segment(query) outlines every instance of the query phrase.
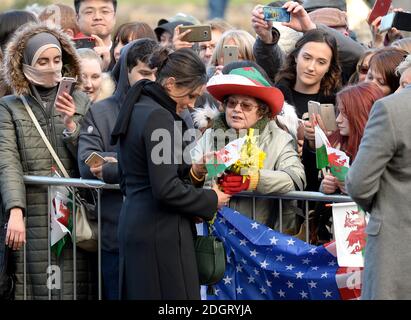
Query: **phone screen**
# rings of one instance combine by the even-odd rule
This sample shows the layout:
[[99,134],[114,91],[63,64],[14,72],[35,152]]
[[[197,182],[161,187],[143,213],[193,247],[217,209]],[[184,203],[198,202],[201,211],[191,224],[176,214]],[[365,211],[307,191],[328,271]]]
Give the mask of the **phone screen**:
[[285,9],[281,7],[264,6],[263,8],[264,20],[270,21],[281,22],[290,22],[290,13]]

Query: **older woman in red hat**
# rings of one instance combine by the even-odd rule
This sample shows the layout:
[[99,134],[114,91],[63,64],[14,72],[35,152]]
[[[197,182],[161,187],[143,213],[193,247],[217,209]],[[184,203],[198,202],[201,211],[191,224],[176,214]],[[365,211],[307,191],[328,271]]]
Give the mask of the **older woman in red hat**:
[[[206,130],[192,152],[193,162],[201,162],[202,158],[211,152],[221,149],[221,144],[225,145],[228,141],[239,136],[250,128],[254,129],[257,145],[266,155],[263,168],[252,174],[244,177],[230,173],[224,174],[220,181],[221,186],[226,193],[234,194],[241,191],[250,191],[255,190],[260,194],[283,193],[296,190],[303,190],[305,183],[305,177],[304,170],[295,148],[292,136],[280,128],[274,119],[277,114],[281,112],[284,101],[283,95],[279,89],[272,87],[257,69],[252,67],[232,69],[228,74],[213,76],[207,85],[207,90],[212,96],[223,104],[224,112],[218,115],[214,120],[212,128]],[[230,200],[230,207],[273,228],[284,230],[294,228],[296,208],[295,203],[288,201],[283,202],[282,229],[279,223],[278,201],[269,199],[257,198],[255,202],[255,216],[253,217],[253,202],[252,198],[237,197]],[[192,172],[199,180],[205,180],[206,174],[205,166],[200,164],[194,164]]]

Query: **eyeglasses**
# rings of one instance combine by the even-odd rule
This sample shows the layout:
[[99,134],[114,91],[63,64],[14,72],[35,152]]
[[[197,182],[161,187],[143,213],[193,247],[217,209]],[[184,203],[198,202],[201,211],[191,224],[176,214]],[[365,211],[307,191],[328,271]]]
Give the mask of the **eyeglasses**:
[[200,51],[206,51],[208,49],[212,51],[215,49],[216,45],[217,44],[212,44],[208,45],[200,45],[199,47]]
[[360,66],[358,70],[359,73],[364,75],[368,73],[369,67],[367,66]]
[[249,112],[254,109],[254,108],[259,106],[260,105],[255,105],[249,102],[242,101],[238,101],[234,99],[230,98],[229,98],[224,101],[224,104],[227,109],[235,109],[238,104],[239,104],[243,112]]

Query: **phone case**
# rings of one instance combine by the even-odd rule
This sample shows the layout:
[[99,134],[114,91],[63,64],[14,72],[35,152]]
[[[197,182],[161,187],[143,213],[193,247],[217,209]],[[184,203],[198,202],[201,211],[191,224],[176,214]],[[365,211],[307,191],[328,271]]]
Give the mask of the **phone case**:
[[88,48],[93,49],[95,46],[95,39],[91,37],[87,37],[83,38],[74,38],[73,40],[77,49],[84,48]]
[[280,7],[264,6],[263,8],[264,20],[270,21],[281,22],[290,22],[290,13],[285,9]]
[[392,24],[392,27],[394,27],[399,30],[404,31],[411,31],[411,13],[409,12],[395,12]]
[[327,130],[328,131],[335,131],[337,128],[336,122],[335,109],[333,104],[321,104],[320,107],[320,115]]
[[308,113],[309,119],[311,119],[311,115],[315,114],[319,114],[320,112],[320,103],[316,101],[308,101]]
[[386,15],[383,17],[382,18],[378,29],[380,33],[381,32],[387,31],[392,28],[394,23],[395,13],[391,13],[387,15]]
[[73,78],[63,77],[59,85],[59,86],[56,97],[63,94],[65,92],[71,95],[74,89],[74,85],[76,82],[77,81]]
[[105,162],[104,158],[102,156],[95,152],[93,152],[85,161],[86,164],[90,167],[95,167],[101,165]]
[[336,122],[335,112],[335,108],[333,104],[320,104],[319,102],[313,101],[309,101],[308,104],[308,112],[311,120],[311,115],[314,114],[318,114],[320,115],[327,130],[328,131],[334,131],[337,129]]
[[392,3],[392,0],[376,0],[373,7],[370,12],[367,19],[368,24],[371,24],[377,17],[381,16],[385,16],[388,12]]
[[223,64],[226,65],[230,63],[238,60],[239,50],[238,46],[233,46],[225,45],[223,48]]
[[192,31],[189,33],[181,39],[182,41],[193,42],[200,42],[211,41],[211,37],[212,35],[211,30],[211,26],[209,25],[192,25],[188,26],[181,26],[179,30],[180,34],[190,29]]

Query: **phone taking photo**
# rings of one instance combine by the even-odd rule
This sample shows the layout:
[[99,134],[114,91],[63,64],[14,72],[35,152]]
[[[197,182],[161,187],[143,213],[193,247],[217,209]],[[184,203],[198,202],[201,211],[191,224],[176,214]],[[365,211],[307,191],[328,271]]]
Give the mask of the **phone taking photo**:
[[308,109],[309,119],[313,118],[311,116],[316,114],[320,115],[325,127],[327,131],[335,131],[337,128],[336,121],[335,108],[333,104],[320,104],[319,102],[315,101],[309,101],[308,104]]
[[211,41],[212,35],[211,26],[209,25],[190,25],[186,26],[180,26],[179,29],[179,34],[183,33],[188,30],[192,30],[180,40],[183,40],[181,41],[194,42],[202,42]]
[[224,45],[223,48],[223,64],[224,66],[230,63],[238,60],[239,52],[239,47],[234,45]]
[[380,17],[385,16],[388,12],[392,3],[392,0],[376,0],[373,7],[370,12],[367,19],[367,23],[370,25],[377,17],[382,16]]
[[268,21],[279,22],[290,22],[291,17],[289,12],[284,8],[280,7],[264,6],[263,8],[264,20]]
[[73,38],[72,40],[74,41],[76,49],[84,48],[88,48],[93,49],[96,45],[96,40],[92,37],[81,37],[79,38]]

